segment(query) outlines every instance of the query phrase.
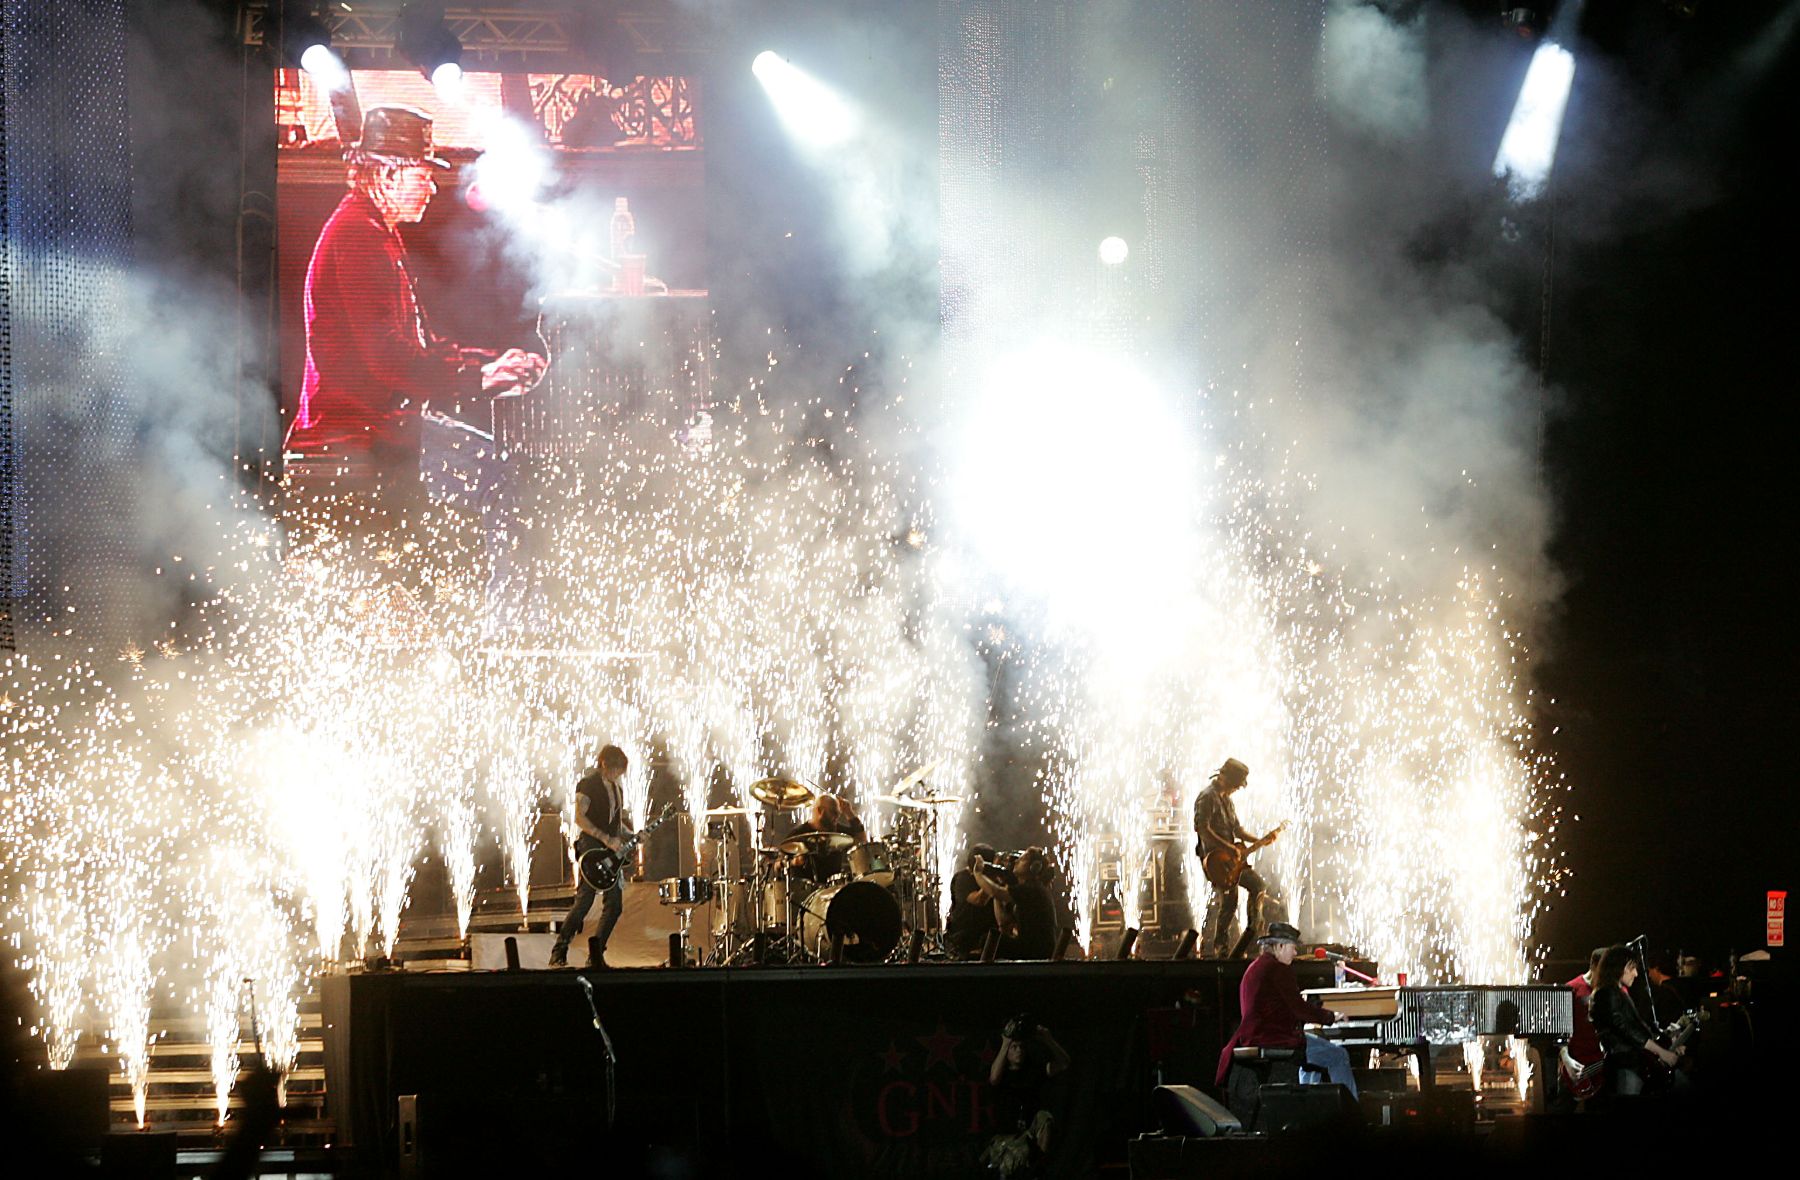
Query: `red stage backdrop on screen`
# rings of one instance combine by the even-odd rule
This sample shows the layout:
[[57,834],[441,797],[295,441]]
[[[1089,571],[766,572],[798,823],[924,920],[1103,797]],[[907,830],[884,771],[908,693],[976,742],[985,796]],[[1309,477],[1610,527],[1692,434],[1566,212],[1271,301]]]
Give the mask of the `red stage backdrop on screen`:
[[703,305],[707,287],[701,121],[695,86],[679,75],[612,80],[589,74],[467,74],[453,95],[444,95],[412,71],[354,71],[349,91],[326,93],[302,70],[281,70],[276,76],[282,380],[288,470],[383,482],[418,472],[422,423],[444,413],[478,431],[494,431],[496,398],[513,403],[546,396],[540,384],[554,360],[543,309],[579,301],[591,318],[643,322],[631,307],[656,303]]

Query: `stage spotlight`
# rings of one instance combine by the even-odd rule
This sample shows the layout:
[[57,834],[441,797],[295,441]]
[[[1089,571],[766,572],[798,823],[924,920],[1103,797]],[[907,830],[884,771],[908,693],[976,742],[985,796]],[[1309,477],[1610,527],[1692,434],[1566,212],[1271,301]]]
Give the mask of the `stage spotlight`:
[[398,19],[395,51],[412,64],[433,83],[441,98],[452,98],[461,80],[462,44],[444,22],[443,3],[410,3],[403,8]]
[[762,85],[783,124],[805,146],[824,148],[842,144],[854,133],[857,123],[855,115],[841,96],[773,51],[763,51],[753,60],[752,71]]
[[1116,266],[1122,264],[1129,255],[1129,246],[1124,239],[1116,236],[1108,236],[1100,242],[1098,250],[1100,261],[1109,266]]
[[280,34],[280,48],[284,60],[298,63],[320,88],[329,92],[345,89],[350,85],[350,75],[344,63],[331,47],[332,39],[328,25],[312,10],[296,6],[296,12],[283,18]]
[[1541,194],[1551,170],[1575,70],[1573,54],[1554,41],[1546,41],[1535,52],[1492,167],[1495,177],[1506,180],[1510,197],[1516,201],[1530,200]]

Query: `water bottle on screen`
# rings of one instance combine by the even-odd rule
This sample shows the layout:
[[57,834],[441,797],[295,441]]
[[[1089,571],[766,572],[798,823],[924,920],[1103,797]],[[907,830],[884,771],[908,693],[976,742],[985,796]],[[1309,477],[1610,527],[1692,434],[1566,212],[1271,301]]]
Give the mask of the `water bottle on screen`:
[[620,196],[615,199],[615,208],[610,220],[610,237],[611,257],[616,262],[620,262],[631,245],[635,232],[635,224],[633,216],[629,210],[627,198]]

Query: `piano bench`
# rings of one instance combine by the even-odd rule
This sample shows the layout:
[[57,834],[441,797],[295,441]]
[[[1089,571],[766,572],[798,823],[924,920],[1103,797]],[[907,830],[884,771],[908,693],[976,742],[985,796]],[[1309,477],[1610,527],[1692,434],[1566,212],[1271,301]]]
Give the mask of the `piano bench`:
[[1296,1060],[1302,1055],[1303,1049],[1289,1047],[1235,1046],[1232,1051],[1233,1062],[1267,1062]]
[[1255,1126],[1261,1103],[1261,1087],[1271,1084],[1298,1085],[1304,1060],[1302,1050],[1235,1046],[1227,1075],[1224,1098],[1227,1106],[1246,1128]]

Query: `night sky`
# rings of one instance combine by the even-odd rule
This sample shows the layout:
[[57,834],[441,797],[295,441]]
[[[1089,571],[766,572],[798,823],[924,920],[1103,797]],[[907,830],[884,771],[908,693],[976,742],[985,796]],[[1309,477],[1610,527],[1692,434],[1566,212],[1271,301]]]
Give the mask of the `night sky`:
[[[1743,71],[1739,64],[1786,4],[1704,4],[1687,20],[1656,4],[1593,3],[1577,62],[1594,54],[1627,81],[1650,115],[1625,126],[1584,104],[1579,73],[1559,161],[1558,213],[1571,228],[1556,259],[1549,375],[1555,392],[1544,457],[1558,518],[1552,553],[1567,582],[1536,683],[1560,703],[1545,714],[1581,822],[1568,831],[1566,854],[1577,875],[1544,930],[1558,956],[1577,957],[1589,946],[1647,933],[1656,945],[1745,950],[1761,945],[1763,891],[1796,885],[1793,765],[1795,631],[1790,586],[1794,465],[1786,404],[1795,388],[1788,352],[1793,313],[1786,301],[1797,251],[1789,156],[1796,141],[1793,37],[1767,69]],[[1622,196],[1620,190],[1671,173],[1683,178],[1655,197]],[[1583,225],[1629,227],[1583,241]]]

